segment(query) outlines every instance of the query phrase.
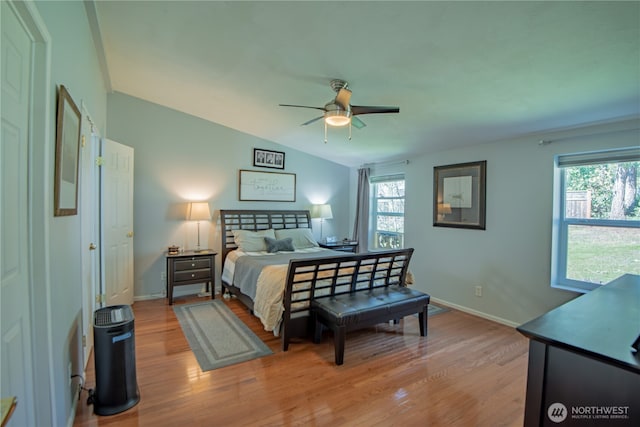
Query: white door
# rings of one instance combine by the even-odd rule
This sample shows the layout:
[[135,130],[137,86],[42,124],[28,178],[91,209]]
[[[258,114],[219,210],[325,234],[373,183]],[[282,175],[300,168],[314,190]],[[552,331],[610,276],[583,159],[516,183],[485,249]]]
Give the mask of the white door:
[[95,130],[89,115],[83,105],[82,109],[81,148],[81,158],[80,179],[82,183],[80,187],[80,196],[82,261],[82,281],[83,303],[82,325],[83,335],[83,368],[86,368],[89,358],[93,343],[93,313],[99,304],[95,297],[101,294],[98,263],[99,235],[99,176],[98,167],[96,162],[99,156],[100,145],[100,137]]
[[102,146],[101,187],[101,212],[102,216],[104,285],[107,305],[133,304],[134,289],[133,254],[133,186],[134,152],[132,148],[104,138]]
[[18,404],[9,424],[15,426],[35,425],[35,420],[30,313],[30,276],[28,219],[29,215],[28,190],[28,140],[31,81],[31,39],[10,5],[1,1],[1,56],[2,60],[1,89],[0,208],[0,278],[1,328],[0,358],[1,397],[17,396]]

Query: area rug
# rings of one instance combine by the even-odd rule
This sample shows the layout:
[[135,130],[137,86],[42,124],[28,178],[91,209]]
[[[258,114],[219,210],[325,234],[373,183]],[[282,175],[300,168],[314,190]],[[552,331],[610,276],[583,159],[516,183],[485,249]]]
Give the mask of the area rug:
[[449,311],[449,309],[445,307],[438,306],[431,303],[428,306],[428,316],[431,316]]
[[206,302],[174,306],[174,311],[179,321],[185,336],[202,370],[207,371],[243,362],[271,354],[271,350],[220,300],[211,300]]

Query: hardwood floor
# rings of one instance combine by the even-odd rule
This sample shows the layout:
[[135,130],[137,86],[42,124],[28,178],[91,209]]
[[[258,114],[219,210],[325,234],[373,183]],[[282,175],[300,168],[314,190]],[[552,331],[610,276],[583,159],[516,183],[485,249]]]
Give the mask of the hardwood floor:
[[[262,329],[260,321],[248,313],[241,303],[234,299],[225,302],[273,351],[273,355],[212,371],[202,372],[183,334],[172,309],[163,299],[134,303],[137,380],[142,399],[136,406],[122,413],[110,416],[95,416],[92,407],[86,405],[87,392],[83,391],[77,410],[74,426],[388,426],[523,426],[528,346],[528,341],[512,328],[454,310],[430,317],[427,339],[419,337],[417,317],[408,317],[398,325],[383,325],[351,333],[347,336],[344,366],[335,366],[333,343],[329,332],[320,344],[300,340],[290,345],[288,353],[280,351],[280,340]],[[95,387],[93,358],[89,361],[86,388]],[[203,298],[185,297],[176,299],[175,304],[194,302]]]

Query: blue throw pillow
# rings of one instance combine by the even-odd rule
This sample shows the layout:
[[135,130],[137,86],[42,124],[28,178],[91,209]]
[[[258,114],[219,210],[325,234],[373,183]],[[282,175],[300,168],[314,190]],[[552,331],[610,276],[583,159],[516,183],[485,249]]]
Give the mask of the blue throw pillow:
[[265,242],[267,246],[267,251],[270,253],[275,253],[281,251],[294,251],[295,249],[292,242],[292,238],[286,238],[279,240],[274,239],[269,237],[264,237]]

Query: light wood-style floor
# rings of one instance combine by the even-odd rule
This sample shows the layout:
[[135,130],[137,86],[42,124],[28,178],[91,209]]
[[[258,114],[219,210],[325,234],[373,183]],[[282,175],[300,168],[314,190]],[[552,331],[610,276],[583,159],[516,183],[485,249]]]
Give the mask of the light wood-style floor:
[[[301,340],[291,344],[288,352],[281,352],[279,339],[262,329],[260,321],[248,313],[241,303],[234,299],[225,302],[273,351],[273,355],[212,371],[202,372],[183,334],[172,309],[163,299],[134,303],[137,379],[142,399],[136,406],[122,413],[110,416],[96,416],[86,403],[87,393],[83,391],[78,407],[74,426],[409,426],[523,426],[528,346],[528,340],[512,328],[454,310],[429,317],[428,338],[419,337],[417,317],[408,317],[398,325],[381,325],[347,335],[344,366],[335,366],[333,343],[329,332],[320,345]],[[89,360],[86,388],[94,387],[93,359]],[[174,304],[194,302],[205,298],[181,297]]]

